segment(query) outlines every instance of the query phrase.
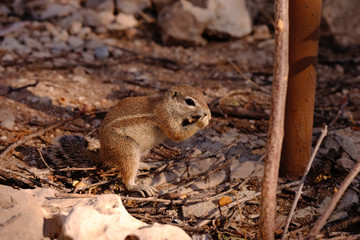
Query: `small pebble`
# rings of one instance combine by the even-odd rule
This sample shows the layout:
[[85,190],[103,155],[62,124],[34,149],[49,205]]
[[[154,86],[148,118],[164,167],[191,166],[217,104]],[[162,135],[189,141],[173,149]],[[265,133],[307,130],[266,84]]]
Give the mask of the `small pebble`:
[[0,141],[6,142],[8,138],[7,136],[3,135],[4,136],[0,136]]
[[86,125],[84,120],[80,118],[76,119],[73,121],[73,123],[74,125],[82,128],[85,128]]
[[84,41],[80,38],[72,36],[70,36],[67,41],[70,46],[74,48],[78,47],[84,44]]
[[51,105],[52,103],[52,99],[46,96],[47,97],[41,97],[39,100],[39,104],[44,105]]
[[1,61],[5,61],[3,62],[9,61],[13,61],[14,59],[14,57],[9,53],[7,54],[5,54],[1,59]]
[[105,46],[99,46],[101,47],[97,47],[94,49],[94,53],[96,57],[96,58],[100,59],[104,59],[108,57],[109,55],[109,51],[107,47]]
[[94,119],[91,123],[91,125],[95,127],[99,127],[101,123],[101,120],[99,119]]
[[78,34],[82,29],[82,23],[77,21],[75,23],[74,21],[71,25],[70,32],[73,34]]
[[3,123],[2,121],[0,125],[2,128],[12,131],[10,130],[14,130],[15,125],[15,121],[8,119],[6,120],[4,120]]

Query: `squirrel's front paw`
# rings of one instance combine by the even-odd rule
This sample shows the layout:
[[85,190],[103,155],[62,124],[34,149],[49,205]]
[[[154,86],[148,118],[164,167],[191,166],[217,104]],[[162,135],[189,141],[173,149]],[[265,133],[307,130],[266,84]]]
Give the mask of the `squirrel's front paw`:
[[211,115],[206,115],[202,117],[196,122],[196,125],[200,128],[204,128],[208,125],[211,118]]
[[132,185],[128,187],[127,190],[135,192],[139,192],[142,196],[143,197],[147,197],[145,196],[152,197],[153,197],[157,195],[158,190],[151,186],[143,185]]

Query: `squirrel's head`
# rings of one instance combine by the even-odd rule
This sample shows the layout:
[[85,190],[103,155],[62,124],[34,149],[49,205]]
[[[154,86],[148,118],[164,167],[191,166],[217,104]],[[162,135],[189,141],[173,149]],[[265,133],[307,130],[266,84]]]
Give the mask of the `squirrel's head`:
[[205,116],[211,116],[210,110],[205,100],[205,98],[201,91],[195,88],[191,87],[187,85],[177,85],[170,88],[165,94],[167,109],[169,109],[171,115],[178,117],[182,119],[182,124],[185,126],[193,123]]

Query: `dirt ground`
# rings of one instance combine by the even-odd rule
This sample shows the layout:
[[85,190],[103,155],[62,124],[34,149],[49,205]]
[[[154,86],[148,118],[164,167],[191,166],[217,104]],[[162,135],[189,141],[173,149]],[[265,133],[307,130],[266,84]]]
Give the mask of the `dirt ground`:
[[[67,134],[87,135],[96,138],[101,120],[111,106],[124,97],[157,94],[176,84],[188,84],[204,91],[213,116],[207,130],[198,132],[193,141],[177,144],[170,142],[155,148],[144,161],[176,165],[176,160],[190,161],[194,156],[192,146],[201,145],[211,133],[225,139],[228,133],[232,131],[258,139],[243,145],[259,160],[264,152],[270,104],[270,95],[272,80],[272,55],[274,42],[272,38],[258,40],[251,35],[241,39],[232,39],[224,41],[212,40],[204,47],[165,46],[160,43],[151,24],[144,25],[133,35],[121,35],[103,34],[102,39],[114,39],[113,47],[121,51],[120,56],[101,60],[96,59],[90,64],[84,61],[74,52],[55,58],[45,58],[40,61],[28,58],[2,63],[0,90],[1,114],[15,117],[15,126],[11,128],[0,128],[0,152],[4,151],[12,144],[57,123],[62,123],[19,146],[0,160],[0,183],[18,188],[55,187],[37,180],[30,181],[31,175],[18,166],[31,166],[44,169],[44,164],[40,161],[25,162],[26,157],[37,149],[53,144],[55,138]],[[329,36],[322,36],[320,43],[317,89],[314,124],[314,144],[319,134],[319,130],[324,123],[329,124],[329,138],[336,135],[338,130],[347,129],[359,134],[360,104],[360,74],[359,47],[339,48]],[[195,225],[206,218],[182,218],[181,204],[158,205],[153,202],[135,203],[129,200],[125,204],[129,212],[147,222],[171,223],[182,227],[190,234],[209,234],[215,239],[240,239],[244,237],[255,239],[259,221],[258,196],[246,203],[239,209],[234,205],[231,214],[218,216],[197,229]],[[337,162],[346,152],[343,147],[323,147],[323,153],[319,153],[306,185],[305,195],[299,200],[299,210],[320,205],[326,197],[331,197],[348,172]],[[112,179],[115,175],[112,171],[98,170],[63,172],[48,172],[45,176],[69,194],[75,191],[74,182],[91,178],[93,183]],[[334,232],[360,233],[359,204],[352,206],[346,218],[327,225],[323,232],[329,239]],[[245,189],[259,192],[261,188],[261,177],[252,177],[242,186],[230,179],[217,188],[193,193],[199,196],[214,196],[231,188],[238,191]],[[278,196],[277,223],[279,238],[284,218],[288,214],[296,191],[294,187],[283,188]],[[127,196],[120,183],[110,182],[104,185],[82,190],[77,193],[103,194],[111,192]],[[290,229],[294,234],[307,231],[309,226],[316,220],[318,213],[314,213],[311,217],[298,218],[297,225],[291,225]],[[173,185],[182,186],[198,177],[204,177],[213,172],[209,171],[199,175],[188,175],[181,179],[174,179]],[[141,173],[151,178],[160,173],[163,169],[156,168]],[[4,173],[3,168],[26,175],[28,179],[9,173]],[[235,211],[240,211],[244,219],[235,221],[233,215]],[[160,196],[165,199],[182,199],[179,195]],[[359,195],[359,178],[352,188]],[[226,159],[215,166],[219,169],[227,165]],[[227,145],[218,150],[225,153]],[[286,184],[287,180],[281,179],[279,184]],[[179,220],[175,221],[171,214],[175,214]],[[211,146],[206,153],[211,153]],[[161,185],[160,190],[167,186]]]

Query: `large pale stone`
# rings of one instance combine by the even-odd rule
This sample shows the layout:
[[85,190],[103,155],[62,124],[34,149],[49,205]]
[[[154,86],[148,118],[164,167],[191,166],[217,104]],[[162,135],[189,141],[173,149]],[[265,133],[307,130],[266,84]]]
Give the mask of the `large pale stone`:
[[104,195],[91,199],[84,204],[80,204],[74,207],[66,219],[63,226],[64,232],[64,237],[67,238],[80,240],[84,239],[127,239],[131,237],[137,237],[136,239],[144,240],[157,239],[178,239],[180,240],[191,239],[182,229],[168,225],[155,224],[149,225],[131,216],[126,210],[122,204],[120,197],[116,195],[110,194],[108,195]]
[[324,2],[324,6],[322,12],[324,18],[327,23],[332,34],[334,35],[336,42],[344,46],[357,45],[359,44],[360,34],[360,20],[359,7],[360,5],[358,0],[348,0],[344,1],[334,0],[329,0]]
[[151,5],[151,0],[116,0],[117,11],[128,14],[134,14],[140,10],[144,10],[145,8],[149,8]]
[[252,29],[251,19],[244,0],[228,0],[226,1],[220,0],[194,1],[186,0],[181,0],[174,3],[172,1],[160,2],[161,5],[158,19],[158,23],[162,30],[162,38],[164,43],[177,43],[188,44],[203,45],[207,42],[201,37],[206,29],[211,35],[229,35],[233,37],[241,37],[250,33]]
[[208,7],[206,8],[195,6],[190,2],[185,0],[181,0],[167,7],[163,8],[161,12],[159,13],[158,22],[162,30],[162,38],[163,42],[168,43],[178,42],[183,43],[188,43],[200,45],[204,45],[206,42],[201,36],[205,29],[208,25],[211,19],[214,14],[213,9]]
[[27,240],[37,240],[43,238],[43,225],[44,221],[43,217],[43,213],[39,203],[30,195],[28,194],[4,185],[0,185],[0,237],[3,240],[22,239]]
[[244,36],[248,34],[252,31],[252,26],[251,19],[246,6],[245,0],[214,0],[215,8],[215,14],[212,19],[210,23],[206,28],[214,33],[227,34],[234,37],[240,37]]

